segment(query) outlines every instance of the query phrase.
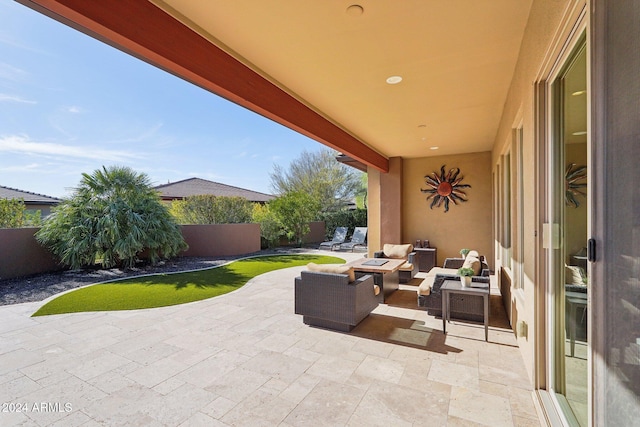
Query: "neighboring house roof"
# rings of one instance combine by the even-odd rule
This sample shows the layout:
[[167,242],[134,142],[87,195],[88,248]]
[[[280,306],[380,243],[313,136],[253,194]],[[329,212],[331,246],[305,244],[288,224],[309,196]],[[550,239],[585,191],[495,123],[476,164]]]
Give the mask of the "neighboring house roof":
[[266,202],[275,198],[275,196],[224,184],[197,178],[191,178],[154,187],[159,192],[162,199],[167,200],[183,199],[189,196],[200,195],[208,195],[234,197],[242,197],[252,202]]
[[23,199],[25,204],[55,205],[61,202],[63,200],[56,198],[31,192],[25,191],[3,186],[0,186],[0,199]]

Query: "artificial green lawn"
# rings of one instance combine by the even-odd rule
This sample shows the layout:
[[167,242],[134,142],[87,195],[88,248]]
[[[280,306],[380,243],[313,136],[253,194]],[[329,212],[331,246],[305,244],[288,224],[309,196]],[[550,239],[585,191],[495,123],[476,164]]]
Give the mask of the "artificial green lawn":
[[310,262],[319,264],[344,263],[344,260],[336,257],[308,255],[277,255],[250,258],[237,261],[223,266],[191,272],[160,274],[93,285],[64,294],[41,307],[33,316],[38,316],[78,312],[127,310],[160,307],[186,303],[213,297],[227,293],[241,287],[254,277],[264,273],[279,269],[305,265]]

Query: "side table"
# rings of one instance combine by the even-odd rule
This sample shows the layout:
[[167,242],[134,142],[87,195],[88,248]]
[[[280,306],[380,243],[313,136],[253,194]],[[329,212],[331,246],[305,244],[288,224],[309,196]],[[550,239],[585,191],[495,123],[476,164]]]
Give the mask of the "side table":
[[414,247],[414,252],[416,253],[415,258],[417,261],[420,272],[427,272],[437,265],[437,248],[432,247],[426,248],[418,248]]
[[484,317],[485,341],[488,341],[488,329],[489,307],[489,283],[480,283],[474,282],[474,285],[479,287],[462,287],[460,280],[445,280],[441,286],[442,302],[443,333],[446,334],[446,324],[449,320],[450,304],[449,298],[450,294],[475,295],[483,296],[484,306]]
[[577,310],[581,310],[583,314],[582,317],[584,319],[585,312],[587,309],[587,293],[568,291],[565,296],[566,300],[566,306],[568,309],[568,332],[570,343],[570,356],[574,357],[575,349],[576,327],[577,329],[576,316]]

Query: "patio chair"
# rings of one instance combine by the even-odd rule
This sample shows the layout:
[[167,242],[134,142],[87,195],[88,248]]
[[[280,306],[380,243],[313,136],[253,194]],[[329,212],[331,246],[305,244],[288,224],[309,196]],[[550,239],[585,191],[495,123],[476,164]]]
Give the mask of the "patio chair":
[[340,249],[350,249],[353,253],[354,248],[360,246],[365,247],[367,246],[366,242],[366,238],[368,227],[355,227],[354,232],[351,238],[350,242],[343,243],[340,245]]
[[[294,291],[295,301],[294,313],[303,315],[303,322],[307,325],[349,332],[371,313],[378,305],[377,293],[381,290],[374,285],[373,276],[369,275],[362,276],[356,279],[352,268],[344,273],[331,273],[319,271],[302,271],[300,276],[295,279]],[[320,269],[329,267],[325,265],[317,268]],[[337,267],[343,268],[344,264]]]
[[323,247],[327,247],[331,250],[334,250],[334,247],[338,247],[345,242],[348,229],[347,227],[337,227],[335,230],[334,235],[331,241],[325,241],[320,244],[319,249],[323,249]]

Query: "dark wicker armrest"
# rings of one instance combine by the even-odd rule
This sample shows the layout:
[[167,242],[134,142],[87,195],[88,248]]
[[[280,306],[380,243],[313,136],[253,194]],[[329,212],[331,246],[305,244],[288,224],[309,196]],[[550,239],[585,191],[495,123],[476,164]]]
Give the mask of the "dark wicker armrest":
[[375,253],[374,251],[373,257],[376,258],[383,258],[384,256],[384,252],[382,251],[376,251]]
[[436,274],[433,283],[431,290],[431,294],[437,294],[439,295],[441,291],[440,289],[445,280],[459,280],[459,276],[453,275]]
[[464,258],[446,258],[443,265],[443,268],[461,268],[464,262]]
[[490,283],[490,279],[488,276],[484,276],[484,275],[482,276],[472,276],[472,280],[473,282],[482,283]]
[[416,252],[412,252],[408,254],[407,261],[412,264],[415,264],[415,260]]

